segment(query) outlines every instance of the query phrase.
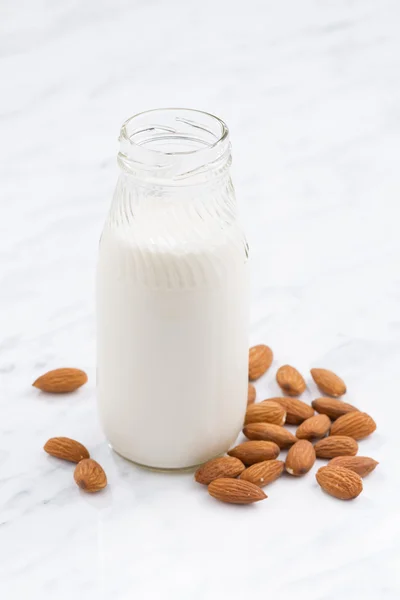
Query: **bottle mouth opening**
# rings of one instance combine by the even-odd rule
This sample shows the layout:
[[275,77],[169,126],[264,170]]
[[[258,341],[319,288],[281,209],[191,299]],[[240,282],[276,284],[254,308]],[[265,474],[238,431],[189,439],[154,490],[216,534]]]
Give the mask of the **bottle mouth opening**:
[[122,126],[119,139],[120,144],[119,163],[126,171],[147,170],[152,170],[157,173],[157,179],[161,176],[171,179],[181,179],[199,171],[218,169],[229,161],[230,153],[229,130],[225,123],[216,116],[199,110],[179,108],[166,108],[145,111],[129,118]]
[[190,154],[213,148],[228,138],[229,131],[225,123],[216,116],[202,111],[192,109],[166,108],[149,110],[130,117],[122,126],[120,134],[120,142],[126,142],[133,146],[137,146],[162,155],[173,155]]

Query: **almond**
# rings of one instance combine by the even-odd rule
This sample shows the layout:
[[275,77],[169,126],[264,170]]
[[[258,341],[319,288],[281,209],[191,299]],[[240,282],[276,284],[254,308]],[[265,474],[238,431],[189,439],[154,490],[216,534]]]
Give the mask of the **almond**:
[[285,467],[288,473],[294,476],[301,476],[307,473],[314,465],[316,458],[315,450],[311,442],[304,440],[300,440],[290,448],[286,458]]
[[229,503],[238,504],[250,504],[267,498],[266,494],[259,487],[254,484],[244,480],[239,480],[228,478],[221,478],[213,481],[209,484],[208,489],[209,494],[218,500]]
[[212,459],[198,468],[195,473],[195,480],[200,483],[207,485],[216,478],[235,478],[243,472],[245,468],[244,464],[237,458],[231,457],[223,457]]
[[35,380],[35,381],[32,385],[42,391],[50,393],[62,393],[73,392],[87,382],[88,378],[85,372],[81,370],[73,368],[63,368],[50,371]]
[[[295,398],[281,397],[275,397],[263,401],[258,406],[266,405],[269,403],[277,403],[285,409],[286,413],[286,424],[300,424],[306,419],[311,417],[315,414],[313,408],[302,401]],[[275,423],[281,425],[283,423]]]
[[248,385],[248,399],[247,403],[250,404],[254,403],[256,398],[256,390],[254,386],[250,382]]
[[254,464],[243,471],[240,476],[240,479],[248,481],[260,487],[262,487],[276,480],[282,474],[284,467],[284,462],[276,460],[267,460]]
[[253,404],[248,406],[245,417],[245,424],[251,423],[262,422],[270,423],[278,425],[282,425],[285,423],[286,415],[286,411],[280,404],[272,402],[267,403],[263,402],[261,403]]
[[246,465],[251,465],[258,462],[274,459],[279,455],[280,450],[278,445],[269,441],[248,441],[240,444],[235,447],[228,452],[228,455],[239,459]]
[[277,382],[281,389],[290,396],[297,396],[301,394],[305,391],[306,387],[306,383],[304,379],[300,373],[293,367],[289,365],[284,365],[278,369],[276,376]]
[[358,409],[350,404],[344,402],[333,398],[323,397],[318,398],[311,403],[313,407],[318,413],[325,414],[332,420],[336,419],[344,414],[346,414],[353,411],[357,411]]
[[379,463],[373,459],[368,457],[358,456],[340,456],[334,458],[329,462],[327,466],[332,467],[340,467],[348,469],[360,475],[360,477],[364,477],[371,473]]
[[95,461],[92,459],[88,458],[80,461],[77,465],[74,472],[74,478],[77,485],[83,490],[91,493],[96,492],[106,487],[107,483],[106,475],[102,467]]
[[250,423],[244,427],[243,432],[245,436],[251,440],[260,440],[271,441],[277,444],[281,448],[285,448],[289,447],[298,441],[296,437],[288,430],[280,426],[268,423]]
[[333,458],[339,456],[356,456],[358,449],[358,444],[353,438],[346,436],[329,436],[318,441],[314,447],[317,458]]
[[87,449],[80,443],[75,440],[65,437],[55,437],[48,440],[44,446],[44,450],[49,454],[55,457],[66,460],[71,462],[78,463],[83,459],[89,459],[90,455]]
[[353,438],[356,440],[362,439],[368,436],[376,430],[376,425],[373,419],[368,414],[358,411],[351,412],[340,417],[333,423],[331,430],[331,436],[342,435],[348,436]]
[[263,375],[268,369],[271,365],[273,360],[273,355],[272,351],[268,346],[264,345],[257,345],[249,349],[249,378],[251,381],[257,379]]
[[326,466],[319,469],[316,474],[317,481],[321,488],[329,494],[339,499],[348,500],[356,498],[363,491],[362,478],[356,473],[348,469],[341,467],[336,467]]
[[310,371],[313,378],[319,389],[324,393],[331,396],[337,397],[342,395],[346,393],[346,388],[345,384],[341,378],[331,371],[326,369],[321,369],[315,368]]
[[316,415],[307,419],[297,428],[296,433],[296,437],[299,439],[305,439],[320,438],[325,436],[328,432],[331,426],[331,422],[328,416],[323,414]]

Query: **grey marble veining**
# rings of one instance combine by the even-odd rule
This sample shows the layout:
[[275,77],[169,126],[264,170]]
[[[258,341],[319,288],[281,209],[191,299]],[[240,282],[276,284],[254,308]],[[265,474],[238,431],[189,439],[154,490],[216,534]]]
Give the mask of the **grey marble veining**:
[[[399,230],[400,72],[399,4],[394,0],[281,1],[201,2],[125,0],[30,2],[5,0],[0,7],[0,201],[0,596],[6,600],[33,599],[235,599],[251,597],[308,600],[395,600],[400,596],[399,440],[400,404],[396,390],[400,361],[400,241]],[[148,108],[176,105],[198,108],[220,115],[230,126],[234,153],[233,176],[252,256],[252,344],[263,340],[274,348],[275,360],[270,372],[257,383],[258,399],[279,392],[273,374],[279,364],[293,363],[305,374],[311,366],[326,366],[338,372],[348,383],[347,399],[373,415],[379,425],[375,436],[360,443],[360,453],[380,460],[379,468],[365,481],[365,491],[353,504],[336,501],[321,492],[312,474],[302,480],[283,478],[267,488],[268,501],[246,508],[217,504],[188,474],[170,475],[142,471],[109,450],[96,419],[95,391],[94,274],[98,240],[117,177],[116,155],[119,126],[128,116]],[[80,439],[107,471],[109,488],[94,497],[81,493],[72,482],[73,466],[61,463],[42,452],[44,441],[58,434]],[[45,370],[67,365],[86,369],[90,382],[76,394],[61,398],[42,395],[30,383]],[[318,392],[311,381],[304,398],[311,400]]]

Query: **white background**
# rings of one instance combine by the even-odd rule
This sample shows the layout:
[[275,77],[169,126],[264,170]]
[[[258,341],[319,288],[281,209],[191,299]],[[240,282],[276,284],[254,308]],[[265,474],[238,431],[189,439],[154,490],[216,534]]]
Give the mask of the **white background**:
[[[5,599],[176,599],[225,600],[257,597],[304,600],[398,599],[400,592],[399,432],[400,308],[400,79],[400,6],[396,0],[167,1],[155,0],[38,1],[4,0],[0,3],[0,524],[0,597]],[[251,343],[266,342],[274,349],[275,361],[269,373],[257,383],[258,400],[278,393],[274,378],[276,367],[289,361],[306,374],[312,365],[334,369],[345,379],[349,391],[346,399],[372,414],[379,427],[373,437],[360,443],[360,454],[374,456],[381,464],[365,481],[365,492],[353,503],[339,502],[321,492],[312,473],[300,480],[284,477],[266,489],[269,499],[248,508],[218,504],[188,475],[167,475],[143,472],[110,452],[97,422],[95,399],[94,275],[98,240],[117,177],[116,155],[119,127],[126,118],[148,108],[178,105],[202,109],[220,115],[230,126],[234,154],[233,177],[253,260]],[[84,442],[108,474],[109,488],[92,498],[79,492],[72,480],[73,467],[46,456],[41,448],[49,436],[66,435]],[[61,398],[45,397],[30,386],[44,370],[75,365],[88,371],[90,382],[75,395]],[[319,394],[311,382],[304,398],[310,400]]]

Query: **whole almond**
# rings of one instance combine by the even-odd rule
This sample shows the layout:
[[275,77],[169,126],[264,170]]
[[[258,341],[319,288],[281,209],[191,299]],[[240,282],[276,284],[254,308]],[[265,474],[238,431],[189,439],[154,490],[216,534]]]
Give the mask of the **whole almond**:
[[368,457],[358,456],[340,456],[334,458],[329,462],[327,466],[332,467],[342,467],[350,470],[356,473],[362,477],[364,477],[371,473],[379,463],[373,459]]
[[346,388],[345,384],[342,379],[330,370],[324,369],[315,368],[310,371],[313,378],[319,389],[324,393],[331,396],[337,397],[342,395],[346,393]]
[[87,449],[80,443],[75,440],[65,437],[55,437],[48,440],[44,446],[44,450],[49,454],[55,457],[66,460],[71,462],[78,463],[83,459],[89,459],[90,455]]
[[306,387],[306,383],[304,379],[297,369],[289,365],[284,365],[278,369],[276,375],[276,379],[278,384],[284,392],[290,396],[297,396],[301,394],[305,391]]
[[254,464],[243,471],[240,476],[240,479],[248,481],[260,487],[263,487],[274,481],[282,474],[284,467],[284,462],[276,460],[267,460]]
[[85,372],[81,370],[73,368],[63,368],[50,371],[35,380],[35,381],[32,385],[42,391],[50,393],[64,393],[73,392],[87,382],[88,378]]
[[271,441],[277,444],[281,448],[288,448],[299,440],[288,430],[280,426],[268,423],[251,423],[244,426],[243,432],[246,437],[251,440],[260,440]]
[[296,437],[299,439],[305,439],[320,438],[325,436],[328,432],[331,426],[331,422],[328,416],[323,414],[319,414],[314,416],[307,419],[297,428],[296,433]]
[[331,436],[344,435],[354,438],[356,440],[362,439],[368,436],[376,430],[376,423],[368,414],[358,411],[351,412],[340,417],[333,423],[331,430]]
[[256,398],[256,390],[254,386],[250,382],[248,385],[248,402],[246,403],[250,404],[254,403]]
[[228,455],[239,459],[246,465],[251,465],[262,461],[274,459],[279,455],[280,449],[278,445],[269,441],[248,441],[240,444],[235,447],[228,452]]
[[314,447],[317,458],[333,458],[339,456],[356,456],[358,449],[358,444],[354,439],[348,436],[329,436],[318,441]]
[[[314,411],[312,407],[304,402],[296,398],[282,397],[275,397],[262,401],[259,406],[270,403],[278,404],[283,407],[286,412],[286,424],[300,424],[306,419],[311,417],[314,415]],[[283,423],[275,423],[279,425]]]
[[200,483],[207,485],[216,478],[235,478],[243,472],[245,468],[244,464],[237,458],[228,456],[213,459],[204,464],[197,469],[195,473],[195,480]]
[[249,349],[249,379],[252,381],[257,379],[263,375],[268,369],[271,365],[273,360],[273,355],[272,351],[268,346],[264,345],[257,345]]
[[325,414],[332,420],[334,420],[341,416],[350,412],[357,411],[358,409],[350,404],[346,403],[341,400],[326,397],[316,398],[312,403],[313,408],[320,414]]
[[261,422],[270,423],[278,425],[282,425],[285,423],[286,413],[285,409],[280,404],[273,402],[262,402],[254,404],[248,406],[245,417],[245,424]]
[[77,465],[74,472],[74,478],[77,485],[86,492],[93,493],[101,490],[106,487],[107,483],[106,475],[102,467],[97,462],[89,458],[80,461]]
[[208,491],[211,496],[223,502],[235,504],[250,504],[267,498],[266,494],[260,489],[260,487],[248,481],[228,478],[220,478],[212,481],[208,487]]
[[362,478],[356,473],[348,469],[341,467],[336,467],[326,466],[319,469],[316,474],[317,481],[321,488],[329,494],[339,499],[348,500],[356,498],[363,491]]
[[289,449],[286,459],[285,466],[287,472],[294,476],[301,476],[307,473],[314,465],[316,458],[314,447],[308,440],[300,440]]

